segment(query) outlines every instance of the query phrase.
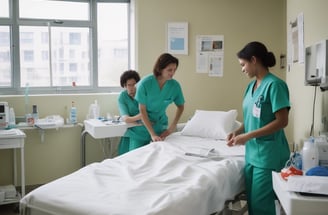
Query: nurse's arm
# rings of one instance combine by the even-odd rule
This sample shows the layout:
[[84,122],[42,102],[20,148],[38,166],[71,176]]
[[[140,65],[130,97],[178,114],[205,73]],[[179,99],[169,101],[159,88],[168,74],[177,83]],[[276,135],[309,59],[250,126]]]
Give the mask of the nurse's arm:
[[162,139],[158,136],[157,135],[153,129],[152,124],[149,119],[148,114],[146,108],[146,106],[142,104],[139,104],[139,108],[141,116],[141,118],[152,139],[154,141],[159,141]]
[[175,116],[172,122],[167,130],[161,134],[161,137],[164,138],[171,134],[172,133],[176,131],[176,128],[179,121],[181,117],[184,110],[184,104],[180,105],[178,105],[176,111]]
[[169,125],[169,130],[170,130],[172,134],[173,130],[174,132],[179,121],[184,110],[184,104],[178,106],[177,107],[176,111],[175,116],[170,126]]
[[234,131],[228,134],[226,138],[227,144],[228,146],[232,146],[237,144],[236,143],[235,137],[243,133],[244,133],[244,124],[242,123],[240,127]]
[[135,123],[139,120],[141,120],[141,115],[140,113],[134,116],[130,116],[126,115],[122,116],[123,121],[127,123]]

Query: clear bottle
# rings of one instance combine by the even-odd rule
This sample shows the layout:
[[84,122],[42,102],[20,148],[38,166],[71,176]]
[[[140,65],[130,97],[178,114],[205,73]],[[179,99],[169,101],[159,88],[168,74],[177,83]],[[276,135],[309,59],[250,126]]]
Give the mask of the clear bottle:
[[97,100],[95,100],[93,110],[95,119],[98,119],[100,116],[100,108],[98,104]]
[[293,153],[293,158],[294,164],[297,169],[301,170],[303,169],[302,164],[302,157],[301,153],[296,151],[296,152]]
[[98,119],[100,116],[100,108],[96,99],[93,104],[90,105],[89,110],[89,115],[88,119]]
[[72,124],[76,124],[77,122],[77,109],[76,109],[74,101],[72,101],[72,103],[70,111],[70,123]]
[[319,152],[317,147],[314,141],[314,138],[310,136],[309,140],[305,141],[304,144],[302,151],[302,165],[304,175],[309,169],[310,169],[319,165]]
[[9,128],[15,128],[16,126],[15,114],[14,109],[12,106],[9,110]]

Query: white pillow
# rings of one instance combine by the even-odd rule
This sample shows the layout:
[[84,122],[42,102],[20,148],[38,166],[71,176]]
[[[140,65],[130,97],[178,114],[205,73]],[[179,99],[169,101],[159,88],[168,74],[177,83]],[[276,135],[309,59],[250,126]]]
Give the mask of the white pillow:
[[181,132],[182,135],[189,136],[195,136],[207,138],[220,139],[225,139],[228,134],[233,131],[237,115],[237,110],[231,110],[226,112],[224,111],[214,111],[196,110],[194,115],[187,123]]

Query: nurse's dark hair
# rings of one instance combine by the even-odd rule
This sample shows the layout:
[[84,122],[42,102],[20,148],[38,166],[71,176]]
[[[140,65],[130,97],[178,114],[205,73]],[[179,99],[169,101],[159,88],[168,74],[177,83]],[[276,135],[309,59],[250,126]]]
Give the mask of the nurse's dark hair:
[[162,75],[162,70],[168,66],[168,65],[173,63],[174,65],[175,63],[178,68],[179,60],[177,58],[168,53],[162,53],[158,58],[155,64],[153,69],[153,73],[155,77],[158,77]]
[[137,82],[140,80],[140,77],[138,73],[134,70],[128,70],[124,72],[123,72],[120,77],[120,84],[122,88],[124,88],[128,80],[133,79]]
[[275,57],[273,53],[268,51],[265,45],[259,42],[256,41],[248,43],[248,44],[242,49],[237,53],[237,57],[240,59],[245,59],[243,60],[251,61],[251,59],[253,56],[257,58],[262,64],[266,68],[275,66],[276,62],[276,61]]

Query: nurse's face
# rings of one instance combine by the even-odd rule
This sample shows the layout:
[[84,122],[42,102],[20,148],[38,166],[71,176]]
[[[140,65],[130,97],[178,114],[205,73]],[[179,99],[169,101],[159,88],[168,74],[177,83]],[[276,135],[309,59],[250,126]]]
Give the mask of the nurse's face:
[[132,78],[132,79],[127,80],[125,87],[127,90],[128,95],[132,97],[134,97],[136,93],[136,86],[135,86],[137,82],[136,81],[136,80]]
[[162,70],[161,77],[166,80],[168,80],[172,79],[174,75],[177,68],[177,65],[173,63],[170,64]]
[[240,64],[242,68],[242,72],[246,74],[249,78],[254,78],[252,77],[256,76],[256,61],[254,57],[251,57],[253,58],[249,61],[244,59],[238,59]]

